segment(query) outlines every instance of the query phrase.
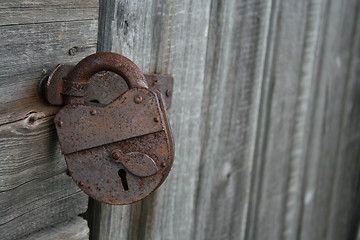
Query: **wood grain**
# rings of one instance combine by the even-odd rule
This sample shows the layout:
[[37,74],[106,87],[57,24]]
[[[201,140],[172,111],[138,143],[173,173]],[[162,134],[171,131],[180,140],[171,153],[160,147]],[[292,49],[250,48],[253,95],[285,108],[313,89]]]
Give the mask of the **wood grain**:
[[359,192],[358,172],[359,164],[358,88],[359,50],[359,3],[329,0],[285,1],[186,1],[180,4],[165,0],[133,2],[114,0],[101,2],[100,14],[101,18],[98,50],[115,51],[130,57],[146,72],[173,74],[175,79],[174,96],[170,117],[176,142],[176,158],[174,168],[163,186],[149,198],[132,206],[114,207],[95,202],[91,206],[92,239],[202,239],[308,239],[355,239],[358,224]]
[[252,152],[256,140],[257,118],[262,80],[261,71],[265,62],[265,48],[270,10],[269,4],[261,1],[212,1],[210,19],[206,58],[205,79],[202,103],[201,130],[202,135],[200,165],[196,193],[196,201],[194,217],[194,225],[191,239],[244,239],[245,229],[247,222],[246,218],[252,170]]
[[[346,107],[344,99],[351,91],[347,89],[349,74],[355,70],[348,67],[353,63],[351,53],[358,52],[353,45],[356,22],[358,3],[335,1],[288,1],[286,2],[274,2],[270,33],[268,55],[270,59],[265,69],[264,87],[259,135],[255,160],[253,193],[249,213],[249,225],[246,239],[351,239],[355,238],[358,215],[357,211],[359,204],[355,200],[359,193],[359,188],[353,187],[359,162],[355,146],[351,155],[340,154],[339,146],[348,141],[348,135],[342,134],[343,124],[353,117],[342,110]],[[353,125],[350,130],[355,134],[359,134],[359,127]],[[334,186],[342,189],[343,193],[334,193]]]
[[89,229],[87,223],[84,219],[79,217],[75,217],[75,218],[57,225],[44,229],[38,232],[32,234],[24,238],[23,240],[85,240],[89,239]]
[[[176,162],[169,177],[160,190],[144,201],[130,206],[109,206],[92,201],[90,218],[93,239],[318,239],[350,239],[356,236],[359,217],[359,175],[359,106],[359,3],[329,0],[286,1],[186,1],[179,3],[163,0],[133,2],[116,0],[101,2],[100,40],[98,46],[99,51],[116,51],[129,57],[146,72],[170,74],[175,78],[173,106],[170,115],[176,142]],[[57,110],[41,102],[36,93],[36,83],[51,68],[61,62],[76,62],[93,51],[96,44],[96,20],[93,2],[75,14],[73,10],[81,5],[64,0],[56,3],[44,2],[8,2],[0,8],[2,23],[1,27],[0,98],[3,104],[0,110],[0,145],[6,150],[1,153],[0,168],[1,213],[0,230],[5,239],[17,238],[46,226],[64,221],[85,210],[86,198],[64,173],[66,168],[58,150],[51,117]],[[74,56],[67,55],[68,49],[76,45],[80,51]],[[47,8],[46,14],[26,15],[23,11],[31,11],[35,14]],[[59,9],[57,18],[51,6]]]
[[62,222],[86,210],[88,198],[73,182],[71,178],[65,174],[66,169],[66,165],[58,146],[57,139],[53,123],[53,117],[46,117],[43,115],[31,114],[25,119],[9,124],[4,125],[0,127],[0,145],[2,149],[0,156],[0,210],[0,232],[3,239],[15,239],[48,226]]
[[[168,1],[139,2],[130,4],[125,1],[107,1],[101,5],[100,37],[99,46],[100,51],[116,51],[129,57],[146,72],[164,73],[173,75],[175,80],[173,103],[170,115],[176,146],[176,161],[170,175],[162,187],[154,194],[143,202],[130,206],[114,207],[93,202],[92,231],[93,239],[179,239],[237,239],[244,231],[248,198],[241,193],[249,190],[251,169],[250,155],[255,141],[254,133],[262,75],[256,72],[262,69],[264,62],[264,45],[266,37],[267,20],[271,7],[258,1],[250,3],[242,1],[213,2],[209,1],[185,2],[178,4]],[[264,19],[259,20],[263,13]]]
[[253,196],[250,201],[249,220],[246,239],[296,239],[301,199],[302,182],[304,171],[304,162],[303,157],[306,151],[305,145],[306,141],[309,109],[309,96],[312,90],[312,72],[315,61],[314,54],[318,39],[317,28],[321,16],[317,5],[312,6],[308,1],[292,1],[282,2],[274,2],[271,15],[266,64],[264,68],[263,88],[261,106],[259,117],[258,136],[255,152],[254,173],[253,183],[251,192]]
[[55,1],[51,0],[31,1],[19,0],[4,0],[0,6],[0,26],[8,25],[29,24],[51,22],[87,20],[94,20],[98,18],[98,0],[89,0],[84,3],[83,1],[63,0],[59,0]]
[[[75,63],[84,57],[94,52],[97,44],[97,17],[98,1],[90,1],[86,4],[63,0],[57,1],[47,1],[5,1],[0,8],[0,52],[1,56],[0,65],[0,97],[2,104],[0,108],[0,145],[2,150],[0,154],[0,231],[1,239],[19,239],[41,229],[67,221],[86,211],[88,198],[73,182],[71,178],[66,173],[66,164],[60,152],[53,123],[53,115],[57,112],[58,107],[51,106],[41,99],[37,91],[37,86],[40,80],[59,63]],[[32,235],[46,240],[60,232],[55,227],[52,233],[49,229],[38,235]],[[76,55],[70,56],[68,52],[71,47],[77,47]],[[82,232],[87,232],[83,222],[76,221],[77,227],[82,226]],[[87,235],[81,234],[82,240]],[[69,228],[69,236],[72,234]],[[75,239],[76,234],[72,232]]]
[[[37,89],[39,81],[57,65],[61,63],[76,63],[86,56],[94,52],[97,40],[97,20],[86,20],[88,21],[66,22],[5,26],[0,27],[0,52],[1,56],[0,65],[0,100],[2,104],[0,108],[0,124],[14,121],[25,118],[27,113],[34,112],[42,112],[48,115],[54,114],[58,109],[46,103],[39,95]],[[75,46],[79,49],[73,57],[68,54],[68,50]]]
[[[201,104],[203,88],[207,36],[208,31],[210,0],[202,1],[184,1],[180,3],[169,1],[141,1],[137,2],[117,1],[103,1],[100,6],[100,26],[104,26],[100,30],[99,51],[113,51],[118,52],[130,58],[146,73],[150,72],[166,74],[170,74],[176,79],[172,107],[175,111],[170,112],[176,147],[176,161],[170,175],[159,191],[152,197],[139,204],[131,206],[119,206],[113,207],[101,204],[95,204],[97,208],[94,225],[97,226],[92,235],[94,239],[115,239],[119,236],[123,239],[153,239],[170,238],[181,234],[184,239],[191,239],[191,228],[194,224],[193,220],[197,174],[200,161],[200,130]],[[100,216],[105,216],[100,221]]]
[[314,124],[311,130],[312,135],[309,141],[309,149],[307,159],[309,159],[306,177],[305,200],[303,218],[301,239],[317,239],[322,238],[331,240],[340,239],[355,239],[360,216],[359,188],[360,146],[358,137],[360,130],[359,123],[359,88],[360,48],[359,44],[360,24],[359,17],[360,3],[356,1],[331,1],[328,5],[326,11],[327,20],[322,44],[321,61],[317,74],[318,88],[315,94],[316,98],[312,121]]

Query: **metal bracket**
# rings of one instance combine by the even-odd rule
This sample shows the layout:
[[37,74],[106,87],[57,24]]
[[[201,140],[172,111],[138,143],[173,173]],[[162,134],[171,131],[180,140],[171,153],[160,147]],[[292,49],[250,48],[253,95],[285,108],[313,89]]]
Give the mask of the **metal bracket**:
[[[74,66],[65,64],[63,65],[59,65],[52,71],[50,75],[41,80],[39,87],[40,94],[52,105],[64,105],[63,94],[75,96],[84,96],[85,102],[90,102],[94,104],[108,104],[128,89],[128,87],[122,77],[112,72],[101,72],[96,74],[90,79],[90,83],[85,85],[73,85],[66,81],[68,75]],[[151,74],[144,74],[150,90],[159,91],[163,98],[166,108],[169,109],[171,105],[173,88],[173,78],[167,75]]]

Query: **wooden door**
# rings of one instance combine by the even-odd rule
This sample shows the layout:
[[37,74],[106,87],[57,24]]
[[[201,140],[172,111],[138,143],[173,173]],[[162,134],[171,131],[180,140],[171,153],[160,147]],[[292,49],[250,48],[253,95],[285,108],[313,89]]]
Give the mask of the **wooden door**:
[[[359,221],[360,109],[360,2],[356,0],[341,1],[329,0],[280,1],[260,0],[249,1],[243,0],[187,0],[179,1],[161,0],[139,1],[112,0],[90,1],[61,0],[17,1],[5,0],[0,7],[1,58],[0,63],[0,97],[2,101],[0,113],[1,154],[0,161],[1,212],[0,231],[1,239],[89,239],[116,239],[162,239],[321,240],[356,239]],[[168,178],[159,190],[141,202],[126,206],[109,206],[90,199],[78,189],[66,173],[66,164],[60,152],[52,120],[59,108],[48,105],[37,95],[37,83],[58,63],[74,63],[97,50],[118,52],[133,60],[146,73],[171,74],[175,80],[172,105],[169,115],[175,139],[176,155],[174,166]]]
[[[0,3],[0,96],[1,100],[0,115],[1,154],[0,161],[0,239],[51,239],[61,235],[64,239],[86,239],[88,232],[86,221],[76,215],[86,211],[88,199],[73,183],[70,177],[66,175],[66,165],[60,151],[53,122],[54,115],[58,111],[57,107],[50,106],[38,96],[37,88],[38,82],[58,64],[68,62],[75,63],[90,54],[96,52],[98,21],[98,10],[99,6],[97,0],[85,2],[68,0],[46,1],[35,1],[7,0]],[[69,55],[69,50],[74,47],[78,50],[75,55]],[[42,233],[34,233],[40,230],[51,226]]]

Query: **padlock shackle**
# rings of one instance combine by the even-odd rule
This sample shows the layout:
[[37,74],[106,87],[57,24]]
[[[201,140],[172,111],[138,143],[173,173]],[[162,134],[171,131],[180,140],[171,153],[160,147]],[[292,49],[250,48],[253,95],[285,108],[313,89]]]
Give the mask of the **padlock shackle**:
[[142,88],[148,88],[146,80],[139,67],[133,62],[129,59],[122,55],[116,53],[110,52],[100,52],[88,56],[79,62],[72,70],[68,75],[69,79],[67,80],[74,82],[85,83],[89,82],[89,79],[96,73],[102,71],[110,71],[115,73],[121,76],[126,82],[129,88],[133,88],[137,87]]

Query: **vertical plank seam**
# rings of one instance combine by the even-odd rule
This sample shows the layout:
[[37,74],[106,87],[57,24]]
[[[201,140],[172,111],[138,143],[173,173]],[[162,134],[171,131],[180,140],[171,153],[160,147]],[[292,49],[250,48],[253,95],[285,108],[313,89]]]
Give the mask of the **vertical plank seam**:
[[[99,15],[98,22],[97,51],[98,52],[106,51],[110,51],[110,47],[112,44],[112,40],[111,36],[106,37],[108,30],[109,32],[108,28],[111,28],[111,24],[107,23],[111,21],[110,20],[106,15],[108,9],[111,9],[110,4],[111,3],[113,3],[113,1],[101,0],[99,0]],[[115,7],[116,6],[113,6],[113,11]]]
[[[159,46],[162,41],[161,40],[161,39],[163,36],[161,33],[159,41],[156,43],[157,47],[157,51],[156,56],[158,56],[160,55],[160,50],[161,52],[160,46]],[[159,64],[158,57],[157,57],[155,61],[155,66],[154,68],[156,74],[158,72]],[[154,22],[152,32],[153,35],[156,34],[155,31],[156,27],[157,27],[155,23],[155,19],[153,19]],[[160,21],[160,25],[159,28],[162,29],[163,25],[163,21]],[[161,6],[161,12],[164,12],[164,7],[162,3]],[[172,23],[173,19],[171,16],[171,21]],[[170,24],[168,25],[172,26],[172,24]],[[152,47],[151,51],[151,53],[153,49]],[[172,30],[173,29],[169,30],[172,31]],[[169,72],[168,69],[167,72]],[[145,20],[144,23],[145,25]]]
[[[324,63],[324,58],[322,57],[324,53],[327,40],[324,36],[326,36],[327,28],[329,24],[329,14],[330,4],[327,4],[326,0],[325,0],[324,7],[324,12],[325,20],[323,20],[324,23],[322,27],[320,37],[321,37],[319,51],[319,61],[317,69],[314,73],[314,79],[321,79],[321,70]],[[297,239],[302,239],[303,235],[302,228],[303,230],[304,212],[305,206],[306,190],[308,186],[308,179],[304,177],[303,182],[301,197],[302,201],[301,201],[299,221],[299,227],[296,235]],[[310,157],[310,150],[309,145],[306,147],[305,160],[306,158],[304,169],[305,167],[305,172],[304,176],[305,176],[308,171],[308,165]],[[313,95],[317,97],[320,89],[321,82],[319,81],[315,81],[314,86],[314,91]],[[316,108],[314,107],[311,111],[310,115],[315,117]],[[312,133],[315,126],[311,125],[309,127],[309,132]],[[310,139],[312,138],[312,134],[309,134],[307,143],[310,144],[311,143]]]
[[[318,32],[320,32],[319,37],[319,42],[318,40],[319,46],[317,51],[318,53],[318,67],[313,71],[312,76],[314,80],[313,90],[312,97],[317,96],[320,88],[321,82],[316,80],[320,78],[321,73],[319,70],[323,66],[323,62],[324,58],[320,56],[322,56],[324,52],[326,39],[324,36],[326,35],[326,30],[328,25],[329,15],[328,13],[330,8],[328,3],[327,5],[327,0],[324,0],[322,6],[323,4],[323,10],[321,15],[320,13],[318,28]],[[304,153],[304,171],[300,195],[299,217],[298,228],[296,234],[296,239],[302,239],[302,232],[304,217],[306,190],[308,185],[308,180],[305,176],[307,175],[310,152],[309,144],[311,139],[314,126],[310,124],[309,126],[309,133],[306,139],[307,139],[305,148]],[[317,110],[314,106],[313,108],[309,110],[309,116],[310,114],[309,120],[311,123],[311,116],[313,116]],[[323,16],[327,16],[325,20],[322,19]],[[311,101],[315,101],[315,99]]]
[[260,178],[264,170],[264,154],[266,147],[266,140],[268,136],[269,121],[266,120],[270,114],[270,108],[272,96],[273,82],[269,76],[269,73],[275,56],[274,52],[276,51],[276,43],[279,35],[272,31],[275,27],[279,25],[280,15],[279,8],[280,10],[280,3],[276,0],[272,0],[270,3],[270,11],[265,42],[265,52],[262,75],[261,73],[261,87],[259,97],[259,104],[257,112],[256,129],[254,144],[255,144],[252,156],[252,171],[250,183],[250,193],[254,193],[249,198],[249,209],[247,215],[247,226],[245,232],[245,239],[257,239],[257,232],[255,229],[258,223],[258,217],[259,203],[262,193],[261,195],[262,182]]
[[298,222],[299,223],[301,207],[301,198],[296,195],[302,196],[301,190],[304,183],[303,179],[306,159],[303,154],[307,148],[305,139],[307,139],[308,132],[306,131],[309,120],[308,110],[311,104],[311,90],[310,86],[313,78],[312,77],[315,70],[314,66],[316,61],[316,57],[314,54],[318,45],[319,37],[318,30],[321,19],[321,15],[317,14],[322,11],[317,0],[314,1],[310,0],[307,4],[305,28],[304,30],[303,47],[301,55],[300,72],[298,80],[299,84],[297,88],[296,107],[295,111],[294,124],[292,128],[292,135],[290,149],[290,162],[288,168],[287,180],[286,182],[285,207],[282,216],[282,239],[292,239],[292,232],[296,237],[296,228],[299,228]]
[[[197,235],[198,231],[197,230],[196,232],[198,220],[197,222],[197,216],[199,216],[199,203],[201,199],[199,198],[201,189],[201,180],[204,174],[199,168],[199,173],[197,176],[195,183],[196,186],[194,195],[194,214],[193,218],[195,218],[191,229],[190,230],[192,238],[193,239],[197,239]],[[209,14],[208,18],[207,31],[208,34],[206,39],[205,54],[205,60],[208,59],[209,51],[208,53],[209,44],[209,40],[211,36],[210,31],[211,15],[213,7],[214,1],[215,0],[210,0],[209,9],[208,14]],[[202,160],[204,155],[204,148],[202,143],[200,149],[199,162],[199,166],[201,166],[204,160]],[[202,98],[201,109],[208,108],[209,106],[208,104],[204,106],[203,104],[206,89],[203,88]],[[208,66],[205,62],[204,67],[204,79],[206,74],[206,70]],[[201,125],[204,125],[203,121],[201,121],[200,129],[201,129]],[[203,142],[204,138],[200,138],[200,141]],[[204,116],[202,112],[201,117],[202,119]],[[205,121],[205,124],[207,124],[207,121]],[[211,78],[210,81],[212,80]]]
[[[242,218],[241,216],[242,227],[240,239],[247,239],[247,234],[249,227],[249,218],[251,209],[251,193],[253,181],[254,176],[253,176],[255,161],[255,156],[256,144],[259,130],[258,129],[261,123],[259,117],[261,114],[261,110],[262,94],[264,90],[265,79],[264,77],[266,60],[268,45],[268,40],[270,33],[270,24],[272,13],[272,1],[268,1],[265,10],[263,10],[263,5],[260,5],[259,9],[260,12],[264,11],[266,13],[262,16],[265,16],[264,25],[264,34],[262,38],[258,38],[255,45],[257,46],[256,51],[256,62],[260,61],[255,67],[254,71],[258,71],[260,74],[254,74],[254,81],[259,83],[258,89],[253,88],[254,93],[253,102],[254,110],[252,116],[249,117],[250,121],[253,122],[250,133],[250,137],[251,141],[249,145],[248,155],[249,159],[249,180],[246,185],[246,194],[244,194],[245,201],[244,208],[244,212]],[[231,226],[231,232],[233,232],[235,227],[233,223]],[[261,23],[257,26],[261,31]],[[254,87],[258,86],[255,83]]]
[[[107,33],[109,26],[111,29],[111,24],[108,24],[109,18],[106,16],[111,14],[106,14],[110,8],[109,5],[114,1],[99,0],[98,17],[98,25],[97,42],[96,51],[99,52],[110,51],[110,48],[112,39]],[[89,198],[88,201],[88,207],[85,219],[87,220],[89,229],[89,239],[100,239],[100,231],[102,227],[99,220],[105,216],[102,216],[101,206],[102,204],[93,199]],[[109,222],[110,217],[109,214],[104,222]]]
[[[344,92],[343,97],[341,100],[342,104],[341,112],[340,117],[341,115],[340,126],[341,131],[339,134],[339,138],[336,151],[336,159],[337,159],[336,163],[335,170],[332,187],[331,186],[330,211],[329,216],[327,222],[327,229],[326,234],[324,239],[331,239],[330,232],[331,230],[330,225],[333,220],[337,218],[335,217],[336,207],[336,200],[335,194],[338,184],[340,164],[342,163],[341,158],[341,150],[343,147],[344,138],[345,138],[343,130],[345,128],[347,115],[346,114],[346,98],[349,96],[345,93],[349,88],[351,82],[350,78],[351,74],[351,70],[355,56],[358,52],[353,51],[356,45],[356,39],[355,37],[357,33],[357,24],[359,16],[359,11],[355,11],[356,13],[353,21],[354,23],[353,25],[351,43],[350,42],[351,49],[349,58],[350,60],[347,69],[345,81],[346,88],[344,88]],[[360,2],[356,1],[356,5],[355,9],[359,10]],[[356,235],[352,237],[356,238]]]

